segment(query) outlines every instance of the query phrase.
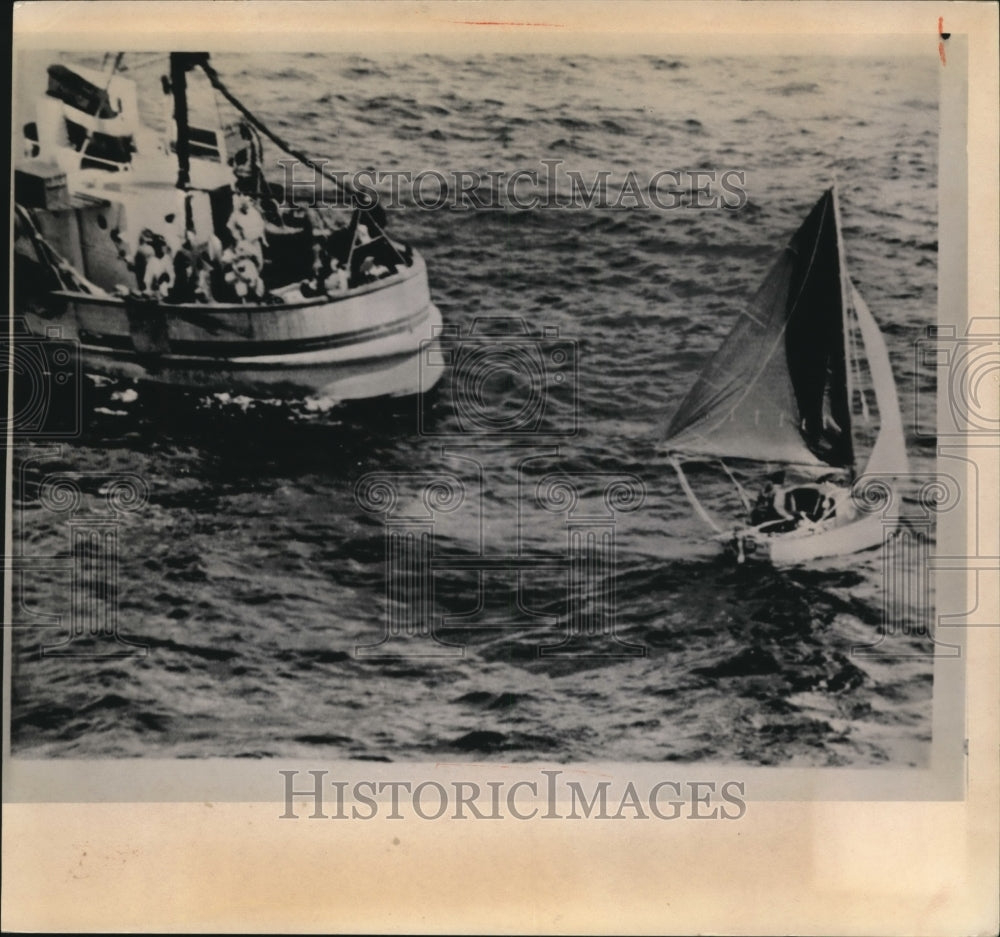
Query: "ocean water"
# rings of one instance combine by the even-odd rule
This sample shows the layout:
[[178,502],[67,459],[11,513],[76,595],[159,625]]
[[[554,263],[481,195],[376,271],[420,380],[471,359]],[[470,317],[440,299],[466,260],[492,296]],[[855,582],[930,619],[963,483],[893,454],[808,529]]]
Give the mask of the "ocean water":
[[[23,441],[16,451],[15,536],[27,571],[16,580],[12,742],[14,754],[35,757],[301,757],[378,760],[698,761],[807,766],[925,765],[929,753],[933,663],[928,656],[859,658],[851,649],[877,640],[885,601],[881,551],[781,571],[720,556],[689,507],[659,446],[669,416],[784,243],[828,184],[838,182],[849,269],[886,336],[899,389],[913,472],[933,471],[934,441],[915,431],[932,423],[934,383],[915,371],[914,344],[935,319],[937,264],[937,60],[846,57],[658,57],[219,55],[212,60],[229,87],[290,142],[342,169],[516,172],[555,158],[587,180],[608,169],[614,182],[668,170],[743,171],[747,201],[741,209],[616,210],[609,207],[391,211],[390,230],[422,251],[443,318],[479,350],[495,339],[471,332],[477,318],[510,317],[565,348],[575,366],[560,384],[544,375],[545,406],[532,435],[494,445],[467,430],[470,393],[514,414],[526,399],[517,375],[496,369],[477,391],[453,371],[421,405],[409,400],[339,409],[324,401],[278,404],[86,380],[81,437],[67,442]],[[386,591],[386,526],[355,497],[358,480],[370,473],[461,479],[467,502],[435,527],[434,550],[452,557],[487,553],[563,557],[568,534],[564,515],[525,508],[525,492],[553,472],[578,478],[586,505],[599,504],[601,479],[629,476],[642,482],[642,505],[614,518],[614,568],[576,602],[614,612],[615,656],[598,656],[586,641],[573,653],[540,653],[564,639],[572,612],[565,570],[538,563],[515,580],[501,569],[436,567],[431,612],[455,652],[426,656],[427,640],[392,658],[359,656],[356,647],[378,642],[388,616],[408,613],[406,597]],[[42,649],[63,639],[73,604],[70,523],[39,500],[41,480],[57,472],[82,473],[83,510],[100,508],[110,475],[138,475],[148,488],[148,503],[117,518],[117,565],[97,579],[117,614],[118,632],[145,653],[118,658],[48,655]],[[731,496],[727,479],[706,468],[692,477],[713,507]],[[163,64],[134,69],[139,82],[154,88]],[[413,480],[400,482],[403,500],[419,496]]]

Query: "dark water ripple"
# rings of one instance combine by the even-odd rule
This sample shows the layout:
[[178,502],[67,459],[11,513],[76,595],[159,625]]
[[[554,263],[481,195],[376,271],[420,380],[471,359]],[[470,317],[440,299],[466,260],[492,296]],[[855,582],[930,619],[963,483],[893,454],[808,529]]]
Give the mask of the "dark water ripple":
[[[931,680],[927,658],[871,661],[851,654],[852,645],[872,643],[881,621],[881,566],[877,552],[841,564],[783,571],[738,568],[713,553],[656,446],[668,416],[775,253],[828,182],[838,180],[851,272],[887,335],[907,424],[931,423],[934,381],[915,371],[914,343],[934,319],[936,300],[937,61],[800,58],[395,57],[271,55],[213,57],[232,87],[290,141],[348,168],[541,170],[540,160],[558,157],[588,180],[599,169],[646,178],[660,170],[745,170],[748,200],[739,212],[608,210],[397,211],[392,228],[426,254],[434,297],[448,322],[468,332],[477,316],[514,316],[576,344],[577,386],[554,388],[539,429],[550,434],[577,425],[576,435],[546,437],[560,452],[525,471],[532,485],[548,471],[632,473],[645,483],[646,504],[617,523],[617,639],[645,656],[541,655],[566,636],[563,574],[534,568],[523,575],[523,622],[498,625],[513,604],[509,579],[486,573],[484,608],[477,608],[478,574],[459,568],[436,577],[435,614],[448,617],[439,637],[465,649],[460,657],[365,658],[354,649],[377,642],[391,602],[384,585],[384,526],[357,507],[353,486],[366,472],[457,472],[480,503],[489,549],[513,549],[517,480],[509,450],[481,489],[464,464],[441,454],[442,437],[417,434],[413,402],[340,408],[212,398],[140,388],[135,400],[112,382],[87,387],[85,433],[58,453],[33,444],[20,446],[16,521],[25,553],[66,556],[66,524],[36,501],[41,479],[55,471],[131,472],[147,480],[150,502],[120,525],[119,627],[145,654],[118,660],[41,656],[40,646],[60,641],[60,627],[19,630],[14,665],[13,747],[30,756],[262,757],[297,754],[378,761],[420,759],[742,761],[753,764],[863,765],[924,763],[928,750]],[[71,598],[66,570],[45,567],[25,576],[15,598],[38,616],[67,615]],[[451,374],[424,403],[430,433],[458,430]],[[559,552],[565,543],[562,520],[532,515],[522,522],[526,548]],[[438,548],[456,557],[476,552],[475,530],[455,524],[439,531]],[[932,470],[935,443],[910,433],[913,469]],[[712,472],[693,472],[696,482],[721,499],[726,491]],[[514,379],[491,390],[515,406],[521,389]],[[101,501],[97,482],[83,496],[90,507]]]

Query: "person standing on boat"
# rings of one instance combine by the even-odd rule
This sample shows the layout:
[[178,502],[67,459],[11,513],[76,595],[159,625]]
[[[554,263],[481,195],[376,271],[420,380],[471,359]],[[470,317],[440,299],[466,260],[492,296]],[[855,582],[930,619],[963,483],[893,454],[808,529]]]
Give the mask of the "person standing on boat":
[[239,124],[239,134],[242,144],[233,157],[231,162],[238,190],[244,193],[254,192],[260,194],[264,188],[263,181],[261,144],[259,138],[246,121],[242,119]]
[[322,283],[329,274],[331,266],[331,256],[326,241],[329,233],[322,229],[313,229],[313,235],[312,252],[313,256],[312,269],[312,278],[316,284]]
[[345,267],[335,258],[330,261],[330,271],[323,284],[326,294],[342,291],[348,289],[348,276]]
[[363,258],[358,271],[359,280],[363,283],[370,283],[387,275],[391,272],[387,267],[377,264],[373,256],[369,255]]
[[[155,258],[153,244],[155,237],[152,231],[146,227],[139,235],[136,252],[131,263],[127,265],[136,278],[137,289],[144,294],[147,290],[147,272],[150,262]],[[113,239],[117,236],[117,242],[121,244],[121,239],[116,228],[112,235]],[[120,253],[124,253],[124,247],[119,247]]]
[[189,232],[173,256],[174,284],[170,294],[170,301],[178,303],[189,303],[194,301],[197,284],[197,260],[190,232]]
[[242,244],[257,260],[258,268],[263,270],[264,262],[264,248],[267,244],[265,222],[260,213],[247,196],[236,195],[234,211],[227,223],[227,227],[237,245]]
[[239,303],[252,303],[265,301],[266,288],[261,277],[259,268],[254,254],[241,249],[241,244],[234,249],[229,247],[223,254],[223,261],[227,268],[225,279]]
[[171,296],[171,301],[184,303],[197,302],[212,302],[214,298],[212,280],[213,268],[213,247],[219,248],[214,252],[216,257],[221,253],[221,246],[214,234],[210,237],[215,243],[199,242],[195,232],[189,228],[180,248],[174,255],[174,269],[175,281]]
[[330,256],[337,259],[343,263],[351,252],[352,228],[345,224],[341,218],[333,218],[331,227],[327,227],[328,233],[324,238],[325,247]]
[[185,235],[182,228],[179,225],[178,214],[171,212],[164,216],[162,227],[160,229],[162,232],[162,237],[171,253],[175,255],[181,250],[185,239]]
[[147,262],[145,270],[145,292],[159,299],[166,299],[170,294],[175,282],[173,260],[169,246],[162,236],[154,236],[152,243],[153,255]]
[[199,262],[198,269],[198,285],[196,291],[196,300],[200,302],[214,302],[224,286],[222,266],[223,245],[218,236],[210,232],[207,239],[195,245]]

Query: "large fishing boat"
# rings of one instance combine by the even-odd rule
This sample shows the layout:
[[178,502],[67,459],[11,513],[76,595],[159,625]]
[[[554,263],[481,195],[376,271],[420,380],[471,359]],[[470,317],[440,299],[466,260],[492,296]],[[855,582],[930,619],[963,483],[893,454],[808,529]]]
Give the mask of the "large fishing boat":
[[[430,388],[442,369],[421,367],[423,356],[432,354],[442,319],[430,296],[425,265],[419,253],[386,234],[386,213],[316,162],[284,142],[231,93],[204,53],[171,53],[161,87],[168,110],[165,134],[141,121],[136,81],[126,76],[121,54],[99,69],[50,64],[46,89],[35,102],[34,119],[23,125],[23,152],[15,164],[15,303],[32,334],[78,342],[84,370],[119,377],[262,396],[320,396],[342,400],[420,393]],[[282,153],[282,164],[309,167],[317,184],[292,192],[264,168],[264,136]],[[197,111],[198,93],[217,105]]]
[[[696,513],[714,532],[714,538],[729,544],[741,562],[750,554],[781,564],[852,553],[881,544],[892,520],[862,509],[851,490],[858,476],[861,430],[871,417],[868,392],[873,392],[879,424],[861,473],[889,489],[908,469],[900,407],[886,345],[876,322],[846,270],[836,189],[831,188],[821,197],[771,269],[760,288],[681,403],[668,429],[665,444],[683,489]],[[717,461],[734,486],[742,505],[742,515],[728,523],[706,510],[683,470],[683,463]],[[727,465],[726,459],[762,468],[767,480],[755,501],[749,497],[736,466]]]

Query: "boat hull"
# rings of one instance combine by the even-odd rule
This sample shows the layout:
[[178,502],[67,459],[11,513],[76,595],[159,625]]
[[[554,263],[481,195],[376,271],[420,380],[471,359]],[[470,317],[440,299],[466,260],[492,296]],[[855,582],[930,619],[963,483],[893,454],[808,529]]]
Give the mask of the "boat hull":
[[257,396],[321,396],[341,400],[417,394],[429,390],[441,375],[440,366],[424,366],[433,356],[442,315],[430,300],[424,263],[416,256],[413,266],[392,277],[332,297],[297,299],[277,305],[165,304],[125,298],[56,292],[45,310],[25,313],[28,329],[38,336],[56,335],[60,340],[78,343],[83,371],[128,379]]
[[442,322],[438,308],[430,306],[423,327],[409,332],[406,340],[379,340],[351,347],[347,353],[338,350],[222,359],[168,355],[144,359],[122,352],[86,345],[79,347],[84,372],[207,391],[221,391],[259,397],[325,397],[340,401],[419,394],[430,390],[439,378],[441,368],[423,366],[439,346],[433,335]]
[[860,517],[841,526],[818,532],[800,533],[796,531],[775,535],[752,533],[743,538],[742,551],[740,544],[734,542],[733,547],[740,554],[748,558],[770,562],[776,565],[793,565],[821,558],[847,555],[881,546],[886,536],[894,530],[897,525],[890,519],[876,514]]

